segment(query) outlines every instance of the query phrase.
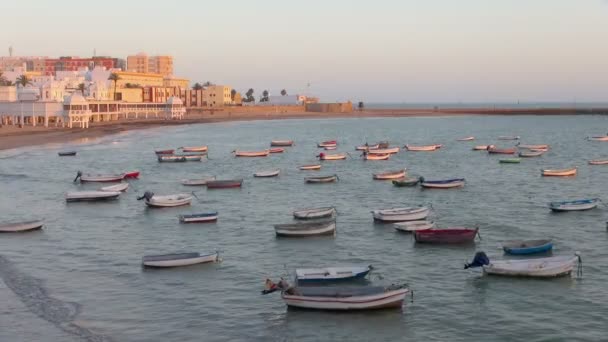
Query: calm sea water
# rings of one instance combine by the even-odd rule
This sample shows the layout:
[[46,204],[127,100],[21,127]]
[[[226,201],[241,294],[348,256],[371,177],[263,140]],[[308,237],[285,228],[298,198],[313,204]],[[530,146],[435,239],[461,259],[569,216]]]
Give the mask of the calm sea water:
[[[589,159],[608,157],[608,143],[585,141],[586,136],[607,133],[608,117],[597,116],[521,117],[476,117],[295,120],[206,124],[129,132],[99,140],[7,151],[0,153],[0,213],[3,221],[44,217],[45,229],[39,232],[0,236],[0,276],[17,294],[10,294],[6,286],[0,287],[3,297],[17,298],[24,310],[2,309],[0,317],[0,341],[25,341],[30,331],[38,331],[45,340],[65,340],[64,334],[77,340],[148,341],[371,341],[422,340],[429,341],[512,340],[553,341],[605,339],[608,298],[606,207],[579,213],[553,214],[546,207],[547,201],[607,196],[608,167],[586,165]],[[407,303],[402,310],[358,313],[332,313],[286,309],[278,294],[260,296],[265,277],[287,276],[294,268],[335,265],[372,264],[376,269],[373,284],[408,282],[415,292],[414,303]],[[507,239],[552,238],[555,244],[554,255],[569,255],[580,250],[584,261],[584,277],[547,280],[488,278],[462,269],[463,262],[472,258],[476,250],[485,250],[491,258],[503,258],[499,243]],[[390,225],[373,224],[370,209],[419,204],[433,204],[433,220],[441,226],[479,226],[482,238],[474,247],[416,245],[410,235],[397,233]],[[138,169],[143,174],[117,202],[90,204],[66,204],[63,196],[66,191],[94,189],[99,186],[72,184],[76,171],[112,173]],[[339,208],[337,237],[294,240],[274,238],[273,224],[290,222],[292,209],[328,205]],[[180,179],[196,177],[205,173],[223,178],[244,177],[242,190],[197,190],[199,200],[184,208],[149,210],[135,197],[147,190],[167,194],[191,191],[179,184]],[[139,267],[142,255],[180,251],[209,251],[222,250],[223,263],[168,270],[147,271]],[[373,172],[404,167],[429,179],[466,177],[466,188],[443,191],[393,187],[390,183],[371,180]],[[498,135],[521,135],[523,144],[548,143],[553,148],[542,157],[523,160],[521,164],[498,164],[499,157],[470,150],[474,144],[514,145],[512,141],[496,141]],[[324,185],[304,185],[303,178],[312,173],[298,170],[296,166],[314,161],[317,141],[335,138],[341,143],[338,151],[350,152],[353,159],[323,163],[323,170],[313,174],[338,174],[341,182]],[[355,145],[386,139],[395,144],[443,143],[445,148],[433,153],[400,153],[388,161],[363,162],[353,150]],[[201,163],[158,164],[153,149],[208,144],[211,158]],[[271,139],[295,139],[296,144],[285,153],[253,159],[231,157],[232,149],[265,149]],[[177,214],[218,209],[221,219],[214,225],[179,225]],[[539,170],[545,167],[561,168],[579,166],[579,175],[574,178],[541,178]],[[280,167],[283,173],[276,179],[253,179],[253,172]],[[58,158],[56,151],[75,148],[80,152],[76,158]],[[476,135],[475,142],[455,142],[458,137]]]
[[436,107],[441,108],[505,108],[509,109],[514,108],[582,108],[586,109],[591,108],[608,108],[608,102],[578,102],[574,101],[568,102],[469,102],[440,102],[436,103],[422,102],[405,102],[383,103],[365,103],[365,108],[380,109],[397,109],[401,108],[405,109],[412,108],[424,108],[431,109]]

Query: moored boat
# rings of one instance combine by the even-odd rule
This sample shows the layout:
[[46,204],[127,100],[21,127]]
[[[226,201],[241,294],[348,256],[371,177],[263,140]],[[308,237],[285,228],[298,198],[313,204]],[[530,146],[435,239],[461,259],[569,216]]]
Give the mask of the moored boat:
[[294,223],[286,224],[279,224],[274,226],[276,236],[281,237],[302,237],[326,235],[336,235],[336,222],[334,218],[333,220]]
[[375,221],[386,222],[396,222],[413,221],[424,220],[429,215],[430,209],[427,207],[421,206],[423,207],[407,207],[373,210],[372,214]]
[[261,151],[240,151],[236,150],[232,152],[235,154],[235,157],[267,157],[271,151],[268,149],[265,150]]
[[190,214],[184,214],[179,216],[179,221],[182,223],[202,223],[213,222],[217,221],[218,217],[218,213],[217,211],[215,212],[204,213]]
[[207,152],[208,150],[208,146],[191,146],[189,147],[181,147],[181,150],[184,152]]
[[113,200],[118,198],[121,192],[115,191],[76,191],[74,192],[68,192],[65,197],[67,202],[91,201],[100,201]]
[[390,158],[391,154],[374,154],[364,153],[363,156],[364,160],[387,160]]
[[319,208],[314,208],[302,209],[293,211],[294,218],[299,219],[305,220],[310,219],[317,219],[322,218],[331,217],[336,214],[336,209],[333,207],[323,207]]
[[115,185],[103,187],[100,188],[99,191],[121,192],[126,192],[129,186],[129,183],[120,183]]
[[77,152],[78,151],[60,151],[59,153],[58,151],[58,156],[76,156]]
[[496,147],[492,145],[490,146],[489,146],[487,150],[489,154],[513,154],[517,153],[517,148],[496,148]]
[[593,209],[597,207],[601,199],[595,198],[593,199],[586,199],[566,201],[558,201],[549,203],[549,208],[553,211],[559,212],[568,211],[580,211]]
[[158,155],[171,155],[173,154],[175,150],[173,149],[165,149],[161,150],[155,150],[155,154]]
[[334,175],[321,176],[315,177],[306,177],[305,180],[306,183],[329,183],[338,181],[338,177],[335,173]]
[[423,177],[420,177],[420,183],[423,188],[434,188],[441,189],[452,188],[463,187],[465,184],[465,178],[458,178],[442,180],[427,180]]
[[575,166],[574,168],[564,169],[541,169],[541,175],[544,176],[564,177],[569,176],[575,176],[577,173],[577,169]]
[[279,175],[280,173],[280,169],[274,169],[276,170],[262,171],[254,173],[254,177],[264,178],[271,177],[275,177]]
[[243,179],[235,179],[231,180],[211,180],[207,182],[207,188],[210,189],[215,189],[234,188],[238,188],[242,187]]
[[281,297],[288,307],[292,307],[308,309],[340,311],[350,311],[398,308],[402,308],[406,295],[410,292],[406,285],[374,286],[341,287],[333,286],[314,286],[292,287],[286,281],[282,280],[278,286],[271,282],[271,290],[264,290],[264,294],[273,292],[277,290],[281,290]]
[[144,256],[142,259],[142,265],[146,267],[155,267],[159,268],[172,267],[186,266],[203,263],[216,262],[219,260],[219,253],[217,252],[207,254],[203,254],[196,252],[190,253],[179,253],[160,255],[156,255]]
[[468,136],[470,137],[466,137],[457,139],[457,141],[471,141],[475,140],[475,137],[473,136]]
[[321,169],[321,165],[319,164],[306,164],[308,165],[303,165],[298,168],[301,170],[319,170]]
[[431,145],[425,145],[419,146],[409,145],[407,144],[403,147],[408,151],[434,151],[441,147],[441,145],[435,145],[437,144]]
[[396,230],[406,232],[412,232],[420,230],[424,230],[434,228],[435,226],[434,222],[430,221],[422,220],[415,220],[417,221],[412,221],[398,222],[393,224],[393,226]]
[[207,185],[208,182],[211,181],[215,180],[217,178],[214,176],[210,176],[206,177],[197,179],[183,179],[181,182],[182,185],[189,186],[203,186]]
[[331,154],[320,153],[317,157],[321,160],[327,161],[328,160],[342,160],[346,159],[347,155],[345,153]]
[[143,196],[136,198],[139,200],[145,199],[145,204],[149,207],[155,208],[166,207],[175,207],[179,206],[190,205],[192,200],[193,196],[189,194],[182,194],[166,195],[160,196],[148,191],[146,191]]
[[31,221],[16,222],[10,223],[6,223],[0,224],[0,233],[24,232],[41,229],[44,225],[43,221],[39,220],[33,220]]
[[357,146],[356,145],[355,150],[360,151],[367,151],[371,149],[376,149],[380,148],[380,145],[378,144],[370,145],[367,144],[363,145]]
[[582,275],[582,266],[580,257],[577,252],[574,256],[558,256],[542,258],[524,259],[495,260],[491,261],[484,252],[477,252],[472,262],[465,264],[465,269],[470,268],[481,267],[484,274],[491,275],[509,276],[518,277],[531,277],[546,278],[570,275],[572,272],[578,260],[579,271]]
[[541,156],[546,152],[542,151],[535,151],[529,150],[531,151],[523,151],[519,152],[518,156],[521,157],[526,158],[537,157]]
[[337,144],[337,140],[328,140],[330,141],[325,141],[320,143],[319,142],[317,146],[320,148],[322,148],[330,146],[336,146]]
[[295,277],[297,284],[320,283],[347,281],[365,278],[373,268],[370,266],[340,266],[338,267],[310,268],[295,269]]
[[294,142],[293,140],[272,140],[270,144],[270,146],[282,146],[284,147],[293,146]]
[[324,150],[336,150],[337,148],[337,146],[328,146],[324,147]]
[[505,253],[509,254],[518,255],[525,255],[530,254],[543,253],[547,252],[551,250],[553,246],[551,239],[542,239],[540,240],[520,240],[508,241],[503,243],[502,247]]
[[395,154],[399,152],[401,148],[397,147],[392,147],[394,148],[385,148],[379,149],[381,148],[375,149],[368,149],[367,152],[369,154]]
[[424,243],[451,244],[466,243],[470,243],[474,242],[475,237],[478,233],[478,228],[430,228],[432,229],[419,230],[414,232],[415,242]]
[[475,146],[471,149],[478,151],[487,151],[490,146],[493,146],[491,145],[479,145]]
[[160,162],[181,162],[196,161],[200,161],[202,160],[202,156],[198,155],[159,155],[157,158],[159,163]]
[[506,164],[517,164],[521,162],[521,159],[519,158],[507,158],[505,159],[501,159],[500,158],[499,163]]
[[587,138],[589,139],[587,140],[594,141],[608,141],[608,136],[592,136]]
[[277,147],[279,148],[271,148],[269,149],[269,153],[282,153],[286,150],[283,148]]
[[391,180],[404,178],[406,175],[407,169],[403,169],[399,170],[387,171],[382,172],[373,174],[373,179],[378,180]]
[[590,160],[588,163],[591,165],[607,165],[608,163],[608,159],[604,159],[600,160],[599,159],[597,160]]
[[124,173],[123,176],[124,179],[135,179],[139,177],[140,173],[140,171],[129,171]]
[[531,144],[519,144],[519,142],[516,146],[521,149],[536,150],[547,150],[549,149],[549,145],[547,144],[535,144],[537,145]]
[[409,187],[417,185],[419,183],[420,179],[419,177],[406,177],[404,178],[392,180],[392,184],[398,187]]
[[124,178],[124,174],[116,175],[118,174],[110,175],[100,175],[88,174],[84,174],[80,171],[78,171],[77,174],[76,179],[75,177],[74,182],[80,180],[80,182],[120,182]]

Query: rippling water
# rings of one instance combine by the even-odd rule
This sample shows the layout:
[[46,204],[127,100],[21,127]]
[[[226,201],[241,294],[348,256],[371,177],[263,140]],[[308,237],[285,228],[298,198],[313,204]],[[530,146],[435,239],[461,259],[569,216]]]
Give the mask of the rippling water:
[[[316,341],[321,340],[382,341],[411,340],[462,341],[477,340],[510,341],[526,336],[529,341],[603,340],[608,303],[606,207],[582,213],[552,214],[546,207],[547,201],[586,197],[605,197],[608,167],[586,165],[587,160],[608,157],[608,143],[585,141],[586,136],[607,133],[608,117],[597,116],[521,117],[477,117],[296,120],[208,124],[129,132],[100,140],[0,152],[0,212],[4,221],[44,217],[45,229],[35,233],[0,236],[0,276],[32,312],[67,333],[84,340],[149,341],[153,340],[192,341],[257,340]],[[415,290],[415,300],[400,311],[341,313],[287,310],[278,295],[259,296],[265,278],[286,275],[295,267],[311,267],[337,264],[373,264],[383,279],[372,278],[375,284],[405,281]],[[485,250],[491,258],[503,258],[499,245],[505,239],[553,237],[555,255],[583,253],[584,279],[525,280],[482,277],[462,269],[463,261],[470,260],[476,250]],[[416,245],[410,235],[397,233],[390,225],[374,225],[369,210],[386,207],[432,203],[434,220],[441,226],[479,226],[482,238],[474,247]],[[141,169],[142,175],[117,202],[90,204],[66,204],[62,196],[67,190],[94,189],[99,185],[73,185],[76,170],[113,173]],[[299,240],[275,239],[272,224],[291,222],[291,211],[299,207],[335,205],[339,212],[337,237]],[[179,180],[205,174],[246,178],[241,190],[197,191],[200,200],[185,208],[149,210],[135,197],[147,189],[165,195],[193,190],[180,185]],[[140,268],[141,255],[185,250],[204,251],[221,249],[223,263],[149,272]],[[521,135],[523,144],[549,143],[553,148],[541,158],[523,159],[521,164],[499,165],[498,157],[470,150],[474,144],[514,145],[509,141],[495,141],[498,135]],[[372,181],[372,172],[404,167],[429,179],[466,177],[466,188],[446,191],[394,187],[388,182]],[[341,151],[348,151],[355,158],[344,161],[324,162],[322,171],[313,174],[340,174],[340,183],[314,186],[302,183],[307,174],[296,166],[314,161],[316,141],[339,138]],[[445,148],[433,153],[400,153],[388,161],[363,162],[353,150],[354,145],[386,139],[397,144],[443,143]],[[158,164],[152,149],[209,144],[210,159],[200,163]],[[294,139],[297,143],[285,153],[263,158],[232,158],[230,150],[267,148],[270,139]],[[179,225],[177,214],[217,209],[221,214],[217,224]],[[567,167],[580,166],[576,178],[541,178],[540,167]],[[16,318],[5,312],[0,319],[3,339],[18,340],[19,330],[11,329]],[[253,179],[252,172],[281,167],[280,178]],[[80,150],[76,158],[57,158],[56,151],[71,148]],[[475,134],[477,142],[458,142],[454,139]]]

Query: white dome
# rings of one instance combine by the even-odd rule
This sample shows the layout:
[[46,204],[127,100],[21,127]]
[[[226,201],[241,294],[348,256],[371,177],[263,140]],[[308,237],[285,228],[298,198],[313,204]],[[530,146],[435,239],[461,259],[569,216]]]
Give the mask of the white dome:
[[64,104],[67,105],[88,105],[88,103],[84,97],[79,93],[81,92],[75,92],[70,96],[66,98],[65,97]]
[[183,105],[183,103],[181,99],[177,97],[173,96],[168,99],[167,98],[166,104],[173,105]]

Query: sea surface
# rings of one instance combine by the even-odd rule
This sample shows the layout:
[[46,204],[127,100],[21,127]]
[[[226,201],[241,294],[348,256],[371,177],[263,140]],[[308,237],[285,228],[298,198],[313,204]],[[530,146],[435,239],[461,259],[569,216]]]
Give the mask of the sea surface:
[[608,108],[608,102],[578,102],[574,100],[569,102],[483,102],[390,102],[386,103],[374,102],[366,102],[364,107],[372,109],[417,109],[424,108],[428,109],[439,108],[492,108],[503,109],[526,108],[566,108],[571,109],[576,108],[580,109],[599,108]]
[[[46,226],[39,232],[0,235],[0,299],[0,341],[400,341],[605,341],[608,310],[608,210],[605,206],[586,212],[554,214],[547,207],[548,201],[598,197],[608,200],[608,166],[588,166],[589,159],[608,158],[608,143],[586,141],[586,136],[607,134],[608,116],[468,116],[456,117],[289,120],[216,123],[133,131],[100,139],[3,151],[0,155],[0,216],[2,222],[43,218]],[[351,313],[318,312],[287,309],[278,293],[260,296],[266,278],[290,277],[294,268],[353,264],[373,265],[372,284],[408,283],[416,295],[399,310]],[[507,239],[553,238],[555,255],[582,253],[584,276],[544,280],[485,277],[462,267],[478,251],[485,251],[492,260],[505,258],[499,246]],[[411,235],[397,232],[389,225],[374,224],[370,212],[374,209],[432,204],[432,218],[440,227],[480,227],[481,239],[471,246],[433,246],[416,244]],[[276,239],[272,224],[291,222],[293,209],[334,205],[339,212],[336,238]],[[76,171],[111,174],[140,169],[142,175],[118,201],[103,203],[65,203],[64,192],[97,188],[101,185],[72,183]],[[395,187],[389,182],[371,180],[373,172],[403,168],[429,179],[464,177],[467,182],[463,189],[429,190]],[[142,255],[186,251],[209,251],[220,250],[222,263],[163,270],[145,270],[140,265]],[[499,164],[500,157],[471,149],[474,145],[492,143],[502,147],[514,146],[515,141],[497,141],[500,135],[519,135],[523,144],[550,144],[552,149],[540,158],[523,159],[521,164]],[[400,152],[388,161],[362,161],[354,146],[388,139],[393,145],[442,143],[444,147],[433,153]],[[179,164],[157,163],[153,149],[209,145],[209,160]],[[135,198],[147,190],[160,194],[197,192],[191,207],[153,210]],[[323,162],[322,171],[299,171],[297,166],[315,161],[317,141],[339,139],[339,152],[349,152],[352,157],[344,161]],[[243,189],[209,190],[182,186],[179,180],[203,175],[245,179]],[[234,158],[230,151],[266,149],[271,139],[294,139],[297,145],[267,158]],[[179,225],[178,214],[219,210],[219,222],[202,225]],[[579,166],[579,175],[571,178],[542,178],[539,169]],[[302,181],[308,175],[339,174],[339,183],[309,186]],[[279,178],[253,179],[255,170],[282,169]],[[57,151],[78,149],[77,157],[57,157]],[[455,139],[473,134],[478,140],[458,143]]]

